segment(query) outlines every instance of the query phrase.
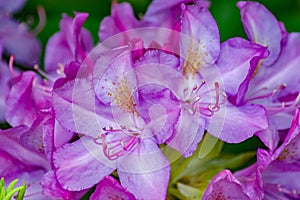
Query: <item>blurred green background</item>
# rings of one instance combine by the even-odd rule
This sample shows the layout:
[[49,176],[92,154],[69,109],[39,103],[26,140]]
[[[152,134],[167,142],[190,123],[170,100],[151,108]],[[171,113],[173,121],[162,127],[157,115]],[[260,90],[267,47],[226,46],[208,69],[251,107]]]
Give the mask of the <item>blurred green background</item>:
[[[37,36],[42,42],[43,46],[45,46],[49,37],[59,29],[59,21],[63,12],[73,16],[73,11],[84,12],[91,14],[84,25],[93,35],[96,44],[99,40],[97,35],[100,21],[106,16],[110,14],[111,0],[32,0],[28,0],[24,8],[14,16],[21,21],[28,21],[29,19],[33,19],[32,28],[36,25],[38,21],[36,9],[38,5],[43,6],[46,12],[47,22],[45,27]],[[245,36],[240,20],[239,10],[236,6],[237,0],[211,0],[211,11],[219,26],[222,41],[235,36]],[[300,32],[300,0],[258,0],[262,3],[270,10],[274,13],[278,20],[283,21],[286,27],[289,32]],[[144,13],[151,0],[126,0],[133,6],[136,17]],[[123,2],[119,0],[118,2]]]

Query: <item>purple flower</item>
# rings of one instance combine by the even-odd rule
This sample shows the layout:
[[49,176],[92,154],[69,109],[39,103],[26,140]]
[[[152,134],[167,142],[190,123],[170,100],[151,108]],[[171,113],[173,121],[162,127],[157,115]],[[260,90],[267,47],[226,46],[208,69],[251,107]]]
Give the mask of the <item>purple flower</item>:
[[46,83],[42,81],[40,77],[36,76],[36,74],[32,71],[27,71],[21,73],[15,77],[10,81],[10,90],[7,96],[6,101],[6,108],[5,113],[6,119],[10,125],[14,126],[23,125],[30,127],[37,118],[39,114],[49,111],[51,108],[50,102],[51,96],[51,92],[52,88],[45,85]]
[[34,65],[39,63],[39,58],[41,51],[41,45],[39,41],[28,31],[26,25],[23,24],[21,25],[11,19],[7,16],[0,14],[0,38],[3,48],[5,54],[11,55],[15,55],[16,61],[20,64],[24,65],[27,67],[31,67]]
[[[107,59],[104,54],[96,63],[92,81],[91,77],[93,70],[81,68],[75,80],[68,81],[63,84],[56,87],[54,93],[53,103],[57,119],[63,127],[71,131],[80,133],[84,136],[79,140],[73,143],[65,145],[57,150],[54,154],[54,164],[56,168],[55,173],[59,182],[65,189],[77,191],[91,187],[100,181],[115,170],[117,170],[122,186],[125,188],[139,199],[146,199],[153,198],[160,199],[165,198],[169,177],[169,173],[170,169],[168,161],[161,152],[156,142],[156,136],[172,123],[168,123],[168,113],[161,112],[159,109],[164,107],[156,104],[152,107],[138,98],[138,88],[129,51],[124,51],[124,53],[115,57],[112,61],[109,53]],[[86,98],[81,99],[82,93],[84,93]],[[109,61],[110,65],[105,65],[105,61]],[[143,108],[143,103],[146,104]]]
[[[235,143],[240,142],[252,136],[256,132],[264,129],[268,127],[268,123],[266,118],[264,109],[261,106],[249,105],[238,108],[226,102],[226,96],[222,87],[221,77],[216,79],[218,74],[213,71],[216,70],[215,63],[219,56],[220,52],[220,45],[218,28],[210,13],[206,8],[196,4],[197,5],[182,5],[181,33],[185,35],[180,38],[180,53],[181,59],[179,67],[174,69],[181,73],[183,78],[175,80],[164,78],[176,86],[177,98],[179,99],[181,112],[177,123],[175,132],[167,142],[172,147],[178,150],[185,157],[189,156],[193,153],[202,137],[205,129],[215,136],[224,141],[231,143]],[[251,60],[252,57],[254,62],[258,62],[266,49],[258,46],[253,47],[252,51],[248,52],[249,45],[244,41],[238,39],[230,41],[245,53],[249,53],[249,57],[245,56],[239,62],[240,65]],[[229,71],[227,63],[236,61],[232,54],[228,56],[224,56],[224,63],[217,63],[217,66],[223,67]],[[224,126],[219,120],[217,125],[215,122],[212,129],[209,123],[213,123],[214,116],[222,117],[223,112]],[[165,77],[172,77],[172,75],[165,74]],[[221,57],[224,53],[224,48],[222,48]],[[221,125],[223,130],[217,129]],[[230,116],[224,113],[230,113]],[[235,74],[233,78],[237,78]],[[247,123],[247,128],[244,127]],[[242,123],[235,123],[238,121]]]
[[[299,109],[297,109],[290,129],[282,145],[275,150],[274,153],[259,149],[257,153],[257,162],[246,169],[236,172],[234,177],[231,172],[226,170],[220,173],[214,178],[204,194],[204,199],[211,199],[216,194],[221,194],[229,197],[233,195],[247,196],[251,199],[296,199],[300,197],[300,192],[299,194],[300,187],[295,177],[299,176],[300,170],[298,163],[299,163],[298,149],[299,143],[300,126]],[[233,192],[231,188],[235,187]]]
[[131,5],[128,3],[120,3],[120,4],[113,2],[112,7],[111,16],[105,17],[100,24],[99,33],[98,32],[101,42],[121,32],[133,29],[149,27],[165,28],[169,29],[173,29],[179,31],[179,26],[181,10],[180,5],[183,4],[194,3],[202,7],[209,7],[209,2],[204,0],[177,0],[165,2],[160,0],[154,0],[149,6],[144,16],[139,20],[135,18]]
[[22,8],[24,4],[26,1],[27,0],[23,0],[9,1],[1,0],[0,3],[0,9],[1,13],[10,14],[17,11],[21,8]]
[[99,182],[94,193],[91,195],[90,200],[101,200],[118,199],[129,200],[135,200],[136,198],[119,184],[115,179],[109,176],[108,176]]
[[75,13],[75,17],[74,19],[64,14],[60,23],[60,32],[55,33],[49,40],[46,47],[45,59],[44,64],[45,62],[45,70],[50,73],[56,73],[57,69],[63,70],[63,66],[67,64],[72,61],[75,61],[81,63],[85,58],[87,53],[92,49],[93,45],[93,40],[91,34],[85,29],[81,27],[88,16],[88,13]]
[[18,127],[2,131],[0,131],[0,161],[1,163],[0,176],[5,178],[6,181],[9,182],[17,178],[22,180],[26,182],[27,187],[24,199],[45,199],[46,197],[42,194],[42,190],[40,184],[40,180],[42,176],[46,171],[50,169],[50,165],[44,155],[45,154],[35,152],[27,149],[19,143],[19,136],[29,129],[23,126]]
[[277,59],[280,53],[281,49],[281,42],[283,37],[282,35],[281,28],[279,23],[271,12],[266,9],[263,5],[257,2],[248,2],[240,1],[237,5],[240,9],[241,15],[241,19],[247,35],[249,39],[255,43],[259,44],[268,48],[270,52],[270,54],[267,58],[262,61],[263,65],[268,66],[274,63]]
[[[231,39],[224,43],[222,49],[220,57],[217,64],[224,78],[225,89],[229,97],[229,101],[234,105],[239,107],[253,104],[257,106],[260,105],[265,108],[269,119],[269,129],[256,132],[256,134],[264,143],[268,147],[272,150],[276,149],[279,138],[276,129],[287,129],[292,119],[293,112],[299,103],[300,98],[299,93],[300,90],[299,85],[300,80],[296,73],[299,61],[299,54],[295,48],[300,41],[298,33],[286,34],[273,15],[263,6],[255,2],[241,2],[237,4],[241,8],[242,21],[248,36],[255,43],[266,46],[268,52],[261,47],[246,42],[239,39]],[[243,59],[226,59],[231,55],[234,50]],[[250,53],[251,47],[254,51],[254,46],[257,50],[260,48],[261,56]],[[249,51],[236,51],[244,45]]]

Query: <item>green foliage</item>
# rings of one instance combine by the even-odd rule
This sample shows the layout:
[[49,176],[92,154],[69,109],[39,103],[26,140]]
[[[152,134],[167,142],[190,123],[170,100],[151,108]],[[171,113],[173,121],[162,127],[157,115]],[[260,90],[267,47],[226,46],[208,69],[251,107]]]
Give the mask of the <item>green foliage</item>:
[[24,181],[23,185],[15,188],[15,186],[19,180],[17,179],[13,180],[5,189],[5,182],[3,176],[0,181],[0,199],[3,200],[8,200],[12,199],[13,195],[16,200],[21,200],[25,197],[24,196],[26,189],[26,184]]

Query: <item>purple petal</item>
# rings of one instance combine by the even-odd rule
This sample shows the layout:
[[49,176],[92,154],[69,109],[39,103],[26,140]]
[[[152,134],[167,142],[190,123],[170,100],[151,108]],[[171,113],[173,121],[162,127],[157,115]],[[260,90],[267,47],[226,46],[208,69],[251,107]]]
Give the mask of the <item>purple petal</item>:
[[113,2],[112,6],[111,15],[112,16],[105,17],[100,24],[99,35],[100,40],[103,41],[121,32],[132,29],[138,27],[139,21],[135,18],[131,5],[128,3],[120,3],[120,4]]
[[298,152],[298,147],[300,144],[300,117],[299,115],[300,111],[298,108],[295,113],[294,119],[293,119],[291,127],[282,145],[278,148],[274,154],[275,154],[276,157],[277,155],[279,160],[283,160],[288,163],[298,163],[300,159],[300,155]]
[[26,148],[19,143],[19,137],[20,135],[28,130],[25,126],[20,126],[18,127],[9,129],[1,131],[0,132],[0,150],[5,152],[8,154],[12,155],[14,158],[23,163],[26,163],[26,165],[39,166],[45,169],[48,169],[49,167],[48,161],[46,160],[45,156],[41,153],[34,152]]
[[19,63],[28,67],[33,67],[34,65],[39,63],[39,58],[41,51],[41,45],[39,41],[32,35],[27,31],[26,27],[22,27],[17,23],[3,16],[0,16],[0,36],[3,47],[5,52],[9,55],[15,55],[15,62]]
[[139,148],[129,154],[122,159],[118,163],[118,172],[121,183],[123,187],[133,194],[134,194],[137,199],[165,199],[170,175],[170,169],[168,161],[161,152],[158,146],[153,141],[144,139],[140,144]]
[[272,152],[276,149],[279,142],[279,134],[277,130],[273,124],[271,124],[269,128],[266,129],[255,133],[255,135],[259,137],[262,142],[263,142],[266,147],[268,147],[271,152]]
[[45,172],[46,171],[39,166],[29,165],[25,163],[20,162],[18,159],[11,157],[14,155],[8,155],[10,154],[3,152],[0,148],[0,161],[1,165],[0,174],[1,177],[4,177],[6,183],[7,182],[8,183],[16,179],[20,180],[16,185],[15,187],[18,187],[22,185],[25,180],[26,184],[25,200],[29,200],[33,199],[35,200],[44,199],[48,199],[43,195],[42,194],[42,189],[40,185],[40,180],[42,176]]
[[[225,87],[225,91],[231,96],[235,96],[240,91],[240,87],[242,83],[247,77],[251,66],[256,67],[257,63],[253,63],[254,57],[259,57],[263,58],[264,53],[266,48],[260,46],[252,43],[244,39],[240,38],[232,38],[223,43],[222,42],[220,56],[217,62],[218,69],[219,69],[223,79]],[[245,95],[241,93],[240,96]]]
[[[96,95],[100,101],[106,104],[112,102],[118,105],[116,102],[122,93],[123,91],[124,95],[132,95],[133,91],[135,91],[136,87],[136,79],[132,73],[133,67],[130,56],[129,52],[125,51],[123,54],[117,57],[106,66],[101,66],[102,62],[100,58],[100,63],[95,66],[94,74],[95,91]],[[122,86],[125,88],[121,91]],[[125,103],[124,101],[119,103]],[[126,92],[129,93],[130,94],[126,94]],[[126,102],[129,104],[131,102]],[[129,96],[126,98],[130,98]]]
[[[91,141],[87,147],[86,145],[85,140],[93,140],[90,138],[83,138],[73,143],[64,145],[64,146],[56,150],[54,154],[54,164],[56,168],[55,173],[59,183],[61,184],[63,188],[72,191],[78,191],[89,188],[96,184],[103,178],[111,173],[115,169],[108,167],[103,164],[98,160],[103,154],[101,146],[94,144],[93,145]],[[93,151],[93,155],[92,156],[91,151]],[[100,157],[93,157],[97,155]]]
[[145,26],[160,27],[171,29],[173,29],[175,25],[176,21],[178,21],[180,16],[181,10],[180,5],[183,3],[189,3],[193,1],[191,0],[179,0],[167,1],[163,2],[160,0],[154,0],[149,6],[143,18],[143,22],[141,23]]
[[7,95],[9,91],[9,89],[8,82],[11,77],[12,79],[12,73],[10,72],[8,67],[4,62],[0,61],[0,91],[1,89],[0,98],[0,122],[4,122],[5,120],[5,111],[6,105],[5,100]]
[[62,146],[70,141],[74,134],[69,132],[62,128],[54,118],[55,117],[51,117],[51,118],[44,122],[43,125],[42,129],[43,139],[42,137],[43,143],[44,151],[48,159],[51,163],[53,166],[53,154],[56,149]]
[[203,200],[228,199],[241,199],[250,200],[249,196],[244,192],[241,183],[233,176],[229,170],[225,170],[216,175],[207,188],[203,196]]
[[6,114],[6,119],[12,126],[25,125],[30,127],[38,115],[38,110],[48,106],[48,99],[42,94],[38,93],[39,91],[34,90],[33,82],[36,78],[35,73],[31,71],[21,73],[21,75],[15,78],[11,82],[11,88],[6,100],[6,109],[5,116]]
[[106,200],[115,199],[130,200],[134,200],[136,199],[132,194],[128,192],[113,178],[109,176],[108,176],[99,182],[94,193],[90,196],[90,200]]
[[[66,83],[59,87],[54,89],[53,98],[53,105],[57,120],[63,128],[71,132],[77,132],[92,136],[94,137],[99,135],[99,131],[101,130],[103,126],[107,126],[115,123],[106,117],[105,112],[111,108],[101,105],[95,96],[93,85],[91,80],[78,78],[74,80],[66,82]],[[85,98],[82,98],[82,94],[85,94]]]
[[193,152],[197,149],[198,145],[198,144],[201,140],[204,133],[205,123],[205,122],[198,112],[193,115],[188,112],[187,110],[183,109],[182,109],[176,126],[174,135],[167,141],[167,144],[171,147],[179,151],[184,157],[188,157],[192,155]]
[[16,12],[16,11],[20,10],[23,6],[25,4],[26,0],[18,0],[12,1],[0,0],[0,8],[1,12],[8,13]]
[[300,56],[300,52],[298,47],[300,44],[300,33],[292,33],[288,35],[286,46],[285,44],[283,47],[280,56],[276,62],[271,67],[267,67],[261,66],[258,71],[257,75],[253,79],[251,84],[253,84],[248,87],[251,87],[251,92],[254,93],[262,89],[263,88],[267,88],[263,91],[266,93],[273,93],[274,89],[284,84],[287,86],[283,89],[278,91],[276,97],[278,97],[293,93],[298,93],[300,90],[300,75],[295,72],[299,72]]
[[69,62],[74,60],[82,62],[86,55],[86,53],[90,51],[93,47],[93,40],[91,34],[86,30],[81,27],[88,16],[88,14],[84,13],[76,13],[75,17],[74,19],[64,14],[60,24],[60,31],[53,35],[49,40],[46,47],[45,60],[45,68],[47,72],[55,72],[57,69],[59,64],[65,65]]
[[260,106],[256,105],[248,105],[237,107],[230,104],[226,104],[228,105],[223,109],[226,109],[226,115],[224,124],[223,129],[221,133],[217,135],[212,131],[211,134],[223,141],[230,143],[238,143],[243,141],[253,136],[257,132],[265,129],[269,126],[267,117],[264,108]]
[[281,47],[281,42],[282,38],[281,29],[278,22],[272,13],[266,9],[263,5],[257,2],[246,2],[240,1],[237,5],[240,9],[242,22],[244,26],[246,33],[251,41],[266,47],[270,50],[270,54],[268,58],[266,58],[263,62],[265,66],[270,65],[275,62],[279,55]]
[[[190,5],[186,6],[182,5],[182,14],[181,18],[182,22],[181,33],[185,34],[189,38],[183,38],[181,50],[181,55],[190,62],[194,66],[200,67],[210,65],[214,63],[217,59],[219,55],[220,51],[220,44],[219,31],[216,23],[214,19],[210,13],[207,9],[196,5]],[[199,60],[200,64],[197,63]]]
[[78,192],[73,192],[63,189],[61,185],[58,182],[55,176],[54,171],[49,171],[48,173],[44,174],[41,180],[41,185],[43,189],[43,194],[46,196],[51,198],[52,199],[65,199],[74,200],[79,199],[83,196],[86,191],[87,190],[85,190]]
[[45,57],[45,70],[50,73],[56,72],[57,69],[59,64],[65,64],[74,59],[72,52],[73,51],[70,51],[68,43],[65,38],[64,34],[62,32],[58,32],[49,38],[46,48]]
[[50,151],[46,148],[45,147],[45,136],[43,133],[44,126],[45,122],[49,119],[50,116],[45,115],[41,115],[35,120],[29,130],[22,134],[20,138],[21,144],[26,148],[33,151],[41,153],[46,153],[48,159],[50,160],[49,154],[48,151]]

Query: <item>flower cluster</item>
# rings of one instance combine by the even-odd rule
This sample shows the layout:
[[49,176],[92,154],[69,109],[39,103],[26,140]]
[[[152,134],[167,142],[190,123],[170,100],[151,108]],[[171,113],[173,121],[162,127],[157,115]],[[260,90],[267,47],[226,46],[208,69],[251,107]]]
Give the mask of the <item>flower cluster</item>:
[[[10,16],[23,5],[25,1],[19,0],[13,2],[0,2],[0,53],[5,55],[0,64],[0,120],[9,124],[10,128],[0,131],[0,177],[5,179],[5,184],[19,178],[27,183],[24,199],[125,199],[129,200],[140,199],[148,200],[175,199],[300,199],[300,185],[296,177],[300,175],[299,163],[300,133],[300,33],[287,33],[283,25],[261,3],[246,1],[238,2],[242,23],[248,38],[235,37],[220,43],[219,29],[209,9],[210,3],[205,0],[175,0],[171,1],[153,0],[145,14],[140,20],[135,17],[130,4],[113,2],[111,15],[101,21],[99,31],[100,43],[95,47],[91,33],[82,27],[89,14],[76,12],[74,18],[64,14],[59,24],[60,30],[48,40],[42,69],[37,65],[41,48],[33,33],[27,29],[25,24],[18,24]],[[253,152],[241,152],[237,155],[222,152],[223,145],[243,142],[252,137],[258,137],[262,147]]]

